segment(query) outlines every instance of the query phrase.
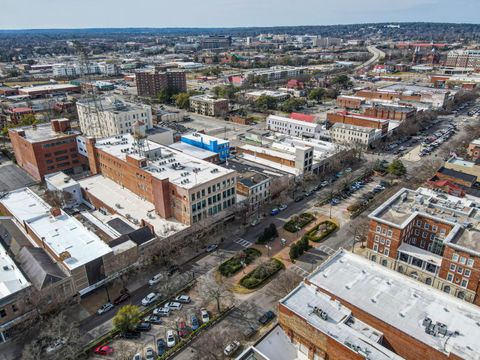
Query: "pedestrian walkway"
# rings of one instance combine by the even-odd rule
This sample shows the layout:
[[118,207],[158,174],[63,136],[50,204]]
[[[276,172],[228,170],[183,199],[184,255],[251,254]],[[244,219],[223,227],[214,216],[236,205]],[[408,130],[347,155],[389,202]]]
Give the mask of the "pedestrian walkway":
[[234,242],[240,245],[245,248],[248,248],[252,246],[253,244],[253,243],[247,240],[240,238],[234,241]]

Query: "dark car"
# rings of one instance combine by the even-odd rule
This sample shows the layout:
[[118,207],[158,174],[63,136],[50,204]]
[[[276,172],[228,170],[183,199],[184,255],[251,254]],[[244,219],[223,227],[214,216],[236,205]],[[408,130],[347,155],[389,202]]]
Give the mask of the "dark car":
[[257,330],[257,328],[253,326],[249,326],[244,332],[243,330],[243,335],[247,340],[251,338],[256,334]]
[[136,339],[140,337],[141,336],[140,332],[136,331],[127,331],[122,334],[122,337],[126,339]]
[[123,302],[129,299],[130,298],[130,294],[127,292],[125,292],[123,293],[113,300],[113,304],[116,305],[118,305]]
[[144,323],[145,322],[153,324],[161,324],[162,322],[160,316],[156,315],[151,315],[144,319]]
[[303,200],[304,198],[304,196],[302,195],[298,196],[294,199],[295,202],[299,202]]
[[158,339],[157,342],[157,352],[158,356],[160,356],[164,354],[166,350],[166,344],[164,340],[165,339]]
[[135,329],[137,330],[135,331],[149,331],[151,328],[151,324],[146,322],[142,322],[138,324]]
[[179,269],[178,265],[171,265],[169,269],[168,270],[168,276],[172,276],[174,274],[179,271]]
[[276,315],[275,314],[273,311],[268,311],[262,315],[258,320],[262,325],[266,325],[267,324],[272,320],[274,319]]
[[184,337],[186,337],[188,335],[189,331],[185,322],[183,321],[181,321],[178,326],[178,335],[183,338]]

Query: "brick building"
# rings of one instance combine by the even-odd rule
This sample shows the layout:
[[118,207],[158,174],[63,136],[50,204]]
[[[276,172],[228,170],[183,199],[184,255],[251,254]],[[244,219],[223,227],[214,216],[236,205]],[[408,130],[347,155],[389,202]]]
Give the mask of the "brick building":
[[121,136],[106,138],[99,141],[89,138],[87,144],[89,165],[92,174],[101,174],[128,189],[140,197],[154,204],[155,212],[164,219],[173,218],[184,224],[189,225],[216,216],[234,208],[235,200],[236,172],[193,157],[171,148],[143,139],[137,140],[131,134]]
[[147,97],[156,97],[161,90],[171,89],[176,92],[187,92],[186,77],[185,71],[175,71],[159,72],[155,71],[153,72],[140,72],[136,73],[136,83],[138,96]]
[[364,109],[363,115],[383,119],[391,120],[402,121],[414,118],[416,114],[416,109],[412,107],[394,105],[380,104],[375,105]]
[[349,113],[345,111],[343,112],[331,113],[327,113],[327,120],[330,126],[336,123],[340,123],[358,126],[371,128],[380,130],[382,134],[386,134],[388,130],[388,126],[389,124],[388,120],[372,117],[355,114]]
[[79,172],[86,169],[86,162],[84,158],[79,155],[76,142],[76,138],[80,133],[70,128],[70,121],[67,119],[56,119],[47,124],[42,124],[9,129],[9,135],[18,165],[25,169],[28,173],[36,179],[41,181],[44,175],[60,171],[71,173]]
[[443,194],[422,187],[415,191],[403,188],[369,215],[370,220],[366,256],[371,260],[466,301],[480,305],[480,235],[480,223],[476,216],[476,203],[469,199]]
[[210,96],[204,95],[198,95],[194,96],[191,96],[189,100],[190,104],[190,109],[191,111],[202,115],[215,117],[220,116],[218,117],[224,116],[228,113],[229,107],[229,103],[227,99],[216,99]]
[[474,161],[478,160],[480,157],[480,139],[474,139],[469,145],[467,151],[469,155],[472,159]]
[[480,68],[480,50],[452,50],[447,54],[447,58],[445,66],[467,68],[476,69]]
[[357,96],[350,96],[342,95],[337,97],[336,101],[336,105],[343,108],[348,109],[360,109],[365,100],[363,97]]

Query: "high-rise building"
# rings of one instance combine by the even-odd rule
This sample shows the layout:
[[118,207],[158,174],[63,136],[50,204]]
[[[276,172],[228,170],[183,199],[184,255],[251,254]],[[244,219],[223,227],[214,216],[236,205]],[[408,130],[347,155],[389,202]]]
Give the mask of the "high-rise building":
[[136,75],[136,83],[138,96],[147,97],[156,97],[160,91],[169,89],[175,92],[187,92],[186,75],[184,71],[170,71],[162,72],[154,71],[152,72],[138,72]]

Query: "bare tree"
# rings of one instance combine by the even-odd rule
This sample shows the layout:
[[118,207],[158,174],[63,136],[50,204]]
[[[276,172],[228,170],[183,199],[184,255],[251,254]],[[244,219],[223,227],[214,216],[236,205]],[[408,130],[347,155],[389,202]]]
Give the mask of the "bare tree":
[[224,359],[223,350],[229,342],[233,340],[234,336],[232,329],[227,327],[228,328],[223,327],[221,328],[213,328],[208,331],[201,337],[201,341],[196,341],[193,347],[196,351],[196,355],[197,359],[202,360],[215,360]]
[[204,294],[207,301],[215,301],[216,305],[217,311],[220,314],[222,310],[222,304],[228,300],[232,300],[232,294],[229,292],[228,287],[225,282],[217,283],[214,279],[210,279],[203,282],[200,286],[200,291]]
[[280,298],[284,296],[290,292],[302,281],[302,277],[294,272],[287,270],[283,270],[269,285],[269,292],[271,291],[274,295]]

